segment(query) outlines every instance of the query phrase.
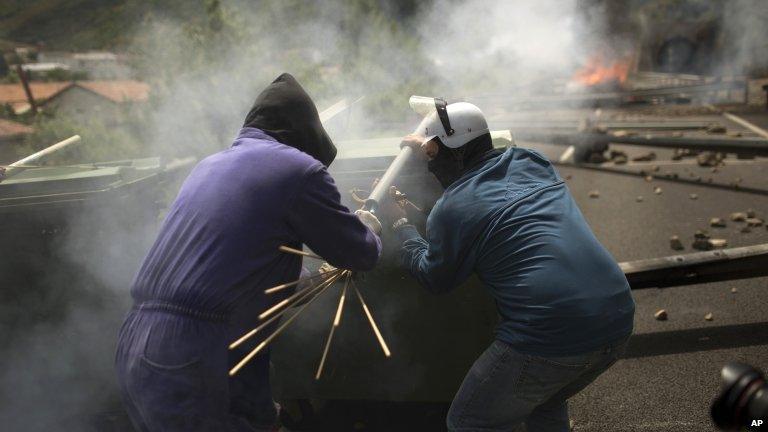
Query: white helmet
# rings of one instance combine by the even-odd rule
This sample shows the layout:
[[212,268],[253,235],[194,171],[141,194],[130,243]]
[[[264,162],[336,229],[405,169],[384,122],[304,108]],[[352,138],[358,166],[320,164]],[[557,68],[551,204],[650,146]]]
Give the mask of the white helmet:
[[475,105],[465,102],[453,103],[447,106],[444,100],[435,97],[434,107],[431,111],[422,121],[416,131],[425,136],[427,141],[437,137],[446,147],[454,149],[461,147],[479,136],[489,133],[489,129],[482,111]]

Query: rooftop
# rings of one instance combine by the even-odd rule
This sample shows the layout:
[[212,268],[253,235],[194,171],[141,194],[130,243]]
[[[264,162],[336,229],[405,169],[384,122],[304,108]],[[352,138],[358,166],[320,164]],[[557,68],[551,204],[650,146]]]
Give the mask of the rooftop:
[[0,119],[0,139],[5,138],[13,138],[32,133],[34,128],[23,124],[8,120],[4,119]]
[[[73,87],[78,87],[88,90],[116,103],[129,102],[143,102],[149,99],[150,87],[147,83],[133,80],[105,80],[99,81],[51,82],[30,82],[30,88],[35,101],[44,105],[48,100]],[[13,84],[0,84],[0,104],[9,104],[17,113],[28,109],[29,105],[24,89],[21,83]]]

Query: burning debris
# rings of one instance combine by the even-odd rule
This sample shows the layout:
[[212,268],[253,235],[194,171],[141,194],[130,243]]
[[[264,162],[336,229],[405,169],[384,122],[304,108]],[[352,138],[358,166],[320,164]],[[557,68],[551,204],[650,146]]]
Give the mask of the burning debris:
[[582,68],[574,74],[573,81],[584,86],[594,87],[597,86],[610,89],[621,88],[627,80],[631,66],[631,61],[623,59],[619,60],[608,60],[602,55],[593,55]]

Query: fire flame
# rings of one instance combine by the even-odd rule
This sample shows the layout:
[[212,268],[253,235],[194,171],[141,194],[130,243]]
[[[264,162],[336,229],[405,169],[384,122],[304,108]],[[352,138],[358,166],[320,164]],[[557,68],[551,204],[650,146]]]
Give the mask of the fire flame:
[[585,66],[574,74],[573,80],[585,86],[592,86],[613,81],[622,84],[626,81],[630,68],[630,62],[623,60],[606,61],[603,56],[595,55],[590,58]]

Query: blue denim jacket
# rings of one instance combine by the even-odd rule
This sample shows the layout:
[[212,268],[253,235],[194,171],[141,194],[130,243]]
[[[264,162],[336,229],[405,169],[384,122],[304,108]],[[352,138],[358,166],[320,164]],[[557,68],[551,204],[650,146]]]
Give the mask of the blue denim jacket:
[[540,355],[563,355],[583,353],[630,334],[633,326],[634,304],[626,278],[614,259],[595,237],[564,183],[548,160],[536,152],[521,148],[511,148],[501,155],[486,161],[465,174],[445,191],[434,207],[427,221],[426,239],[422,238],[414,227],[406,225],[398,230],[402,244],[401,262],[423,286],[434,292],[448,292],[475,272],[495,299],[500,317],[495,336],[523,352]]

